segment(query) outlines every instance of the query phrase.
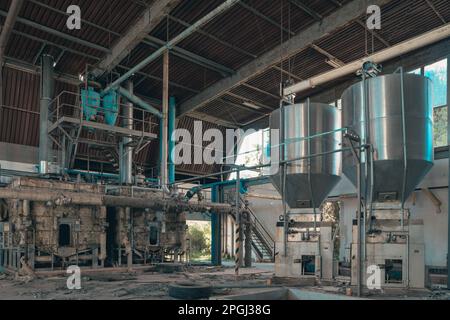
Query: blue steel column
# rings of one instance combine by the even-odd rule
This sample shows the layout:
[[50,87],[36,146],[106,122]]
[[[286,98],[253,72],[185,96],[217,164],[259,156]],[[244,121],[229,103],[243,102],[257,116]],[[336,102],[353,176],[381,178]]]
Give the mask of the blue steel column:
[[[211,218],[211,261],[212,265],[216,266],[220,266],[222,262],[221,258],[221,236],[222,238],[221,231],[221,218],[220,214],[212,213]],[[211,199],[212,203],[220,201],[220,195],[219,193],[221,189],[218,184],[211,188]]]
[[172,135],[175,130],[176,114],[176,101],[174,97],[170,97],[169,103],[168,124],[168,155],[169,159],[168,164],[168,174],[169,184],[171,184],[175,182],[175,165],[172,153],[175,147],[175,142],[176,141],[172,140]]

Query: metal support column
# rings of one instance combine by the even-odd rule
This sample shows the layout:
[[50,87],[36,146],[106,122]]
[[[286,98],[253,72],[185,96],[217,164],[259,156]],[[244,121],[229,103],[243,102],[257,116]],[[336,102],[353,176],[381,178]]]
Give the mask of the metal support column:
[[[216,266],[220,266],[222,262],[221,258],[221,243],[222,239],[221,228],[221,215],[217,213],[212,213],[211,218],[211,261],[212,265]],[[220,190],[221,190],[220,186],[216,185],[211,188],[211,201],[214,203],[220,201]]]
[[240,171],[238,168],[236,171],[236,205],[235,203],[236,209],[236,227],[235,234],[236,232],[235,243],[235,275],[239,277],[239,270],[242,265],[243,255],[243,242],[242,217],[242,213],[240,209],[240,191],[241,187],[240,176]]
[[168,168],[167,164],[168,156],[168,121],[169,99],[169,52],[167,49],[164,54],[163,65],[163,92],[162,107],[163,111],[162,113],[163,117],[162,118],[160,131],[161,147],[161,165],[160,170],[161,186],[163,189],[167,188],[168,182]]
[[169,101],[168,124],[168,155],[169,159],[168,168],[168,176],[169,184],[175,183],[175,164],[173,152],[175,148],[175,141],[172,136],[175,130],[176,122],[176,101],[174,97],[170,97]]
[[[450,124],[449,126],[450,120],[450,66],[450,54],[447,58],[447,111],[448,115],[447,124],[447,130],[449,150],[449,162],[448,169],[450,173]],[[450,291],[450,208],[449,206],[448,213],[448,237],[447,258],[447,287]],[[450,204],[450,192],[448,192],[448,200]],[[450,175],[449,177],[449,187],[450,185]]]
[[49,150],[50,148],[48,132],[48,122],[49,108],[53,98],[54,88],[53,63],[54,63],[53,57],[49,55],[42,55],[41,66],[41,87],[40,110],[40,125],[39,148],[39,170],[40,174],[48,174]]
[[251,217],[249,212],[246,212],[245,215],[245,245],[245,249],[244,264],[246,268],[251,268],[252,266],[252,224]]

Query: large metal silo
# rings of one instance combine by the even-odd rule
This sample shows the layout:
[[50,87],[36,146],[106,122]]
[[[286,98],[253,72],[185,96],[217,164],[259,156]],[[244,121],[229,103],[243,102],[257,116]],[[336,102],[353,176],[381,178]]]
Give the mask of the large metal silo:
[[[306,103],[287,106],[284,107],[284,122],[285,160],[293,160],[305,157],[301,160],[288,163],[286,168],[285,199],[290,208],[308,208],[319,207],[340,179],[341,171],[341,153],[338,152],[308,159],[306,157],[335,151],[340,149],[341,133],[337,131],[340,127],[340,112],[333,106],[315,103]],[[281,193],[283,184],[283,174],[281,168],[277,173],[272,175],[271,180],[276,189]],[[281,108],[270,115],[270,129],[280,129]],[[279,146],[272,146],[272,163],[274,160],[274,149]],[[330,132],[332,134],[321,135]]]
[[[343,115],[343,126],[355,131],[361,138],[364,143],[371,145],[372,151],[369,159],[373,159],[373,166],[366,166],[367,160],[363,156],[362,161],[364,172],[368,177],[368,186],[362,185],[363,190],[368,190],[367,198],[371,196],[371,201],[405,201],[433,166],[433,127],[432,90],[431,81],[426,77],[410,74],[404,74],[402,79],[402,74],[392,74],[369,79],[364,82],[357,83],[345,91],[342,97]],[[355,160],[351,153],[343,153],[343,172],[356,186],[357,177]]]

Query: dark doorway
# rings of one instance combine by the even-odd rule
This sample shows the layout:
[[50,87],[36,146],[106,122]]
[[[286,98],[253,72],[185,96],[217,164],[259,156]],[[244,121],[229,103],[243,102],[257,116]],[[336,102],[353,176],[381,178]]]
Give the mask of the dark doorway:
[[388,259],[385,262],[385,283],[402,283],[403,279],[403,262],[402,260]]
[[116,262],[118,254],[116,240],[117,219],[116,214],[116,208],[112,207],[107,207],[107,239],[106,244],[107,258],[105,262],[105,266],[109,267],[113,266],[115,260]]
[[302,258],[302,275],[315,275],[315,256],[309,255],[303,255]]
[[155,246],[159,245],[159,229],[157,225],[150,225],[149,228],[149,244],[153,246]]
[[71,228],[69,224],[60,224],[59,227],[59,246],[62,247],[67,247],[71,245]]

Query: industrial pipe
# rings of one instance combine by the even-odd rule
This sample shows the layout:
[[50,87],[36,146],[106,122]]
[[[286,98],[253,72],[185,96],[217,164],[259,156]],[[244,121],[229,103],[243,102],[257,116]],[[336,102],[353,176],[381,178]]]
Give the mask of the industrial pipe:
[[227,0],[215,9],[188,28],[182,32],[177,36],[155,52],[132,68],[122,76],[120,77],[106,88],[103,92],[103,94],[115,89],[122,83],[153,61],[160,57],[167,50],[169,50],[188,37],[219,15],[226,11],[239,2],[241,0]]
[[288,96],[297,93],[299,93],[348,75],[357,72],[365,62],[370,61],[378,64],[390,60],[399,56],[424,47],[447,38],[450,37],[450,23],[443,26],[421,35],[373,54],[345,65],[345,66],[335,69],[285,88],[283,91],[283,96]]
[[158,197],[154,197],[141,198],[84,193],[51,191],[43,191],[39,189],[27,189],[15,190],[7,188],[0,188],[0,199],[10,199],[27,200],[39,202],[51,202],[57,205],[75,205],[98,206],[128,207],[131,208],[145,208],[157,210],[200,211],[212,211],[222,213],[228,213],[234,210],[229,204],[213,203],[191,203],[177,199],[173,199]]
[[53,99],[54,89],[54,83],[53,66],[54,60],[52,56],[46,54],[42,56],[41,65],[41,88],[40,111],[40,125],[39,148],[39,174],[47,174],[48,170],[49,152],[50,148],[48,132],[48,118],[50,105]]
[[140,98],[135,95],[131,92],[120,86],[117,88],[117,92],[122,96],[126,98],[127,100],[148,111],[159,118],[163,118],[161,112],[144,101]]
[[[122,152],[121,159],[122,157],[121,166],[121,170],[120,175],[122,184],[130,185],[134,182],[132,180],[133,152],[133,148],[129,145],[132,141],[132,137],[124,137],[122,143]],[[133,103],[129,100],[123,111],[123,127],[133,131]],[[133,95],[133,82],[130,80],[128,83],[128,91]]]

